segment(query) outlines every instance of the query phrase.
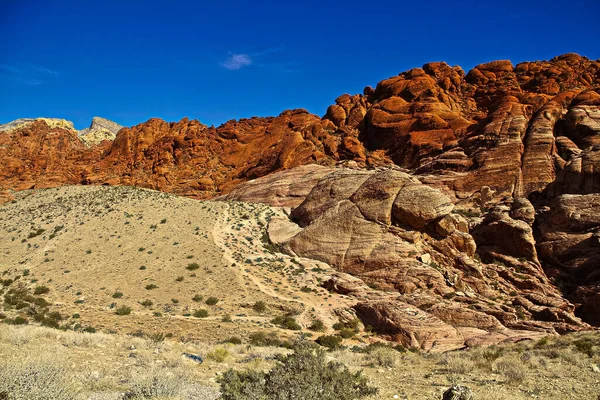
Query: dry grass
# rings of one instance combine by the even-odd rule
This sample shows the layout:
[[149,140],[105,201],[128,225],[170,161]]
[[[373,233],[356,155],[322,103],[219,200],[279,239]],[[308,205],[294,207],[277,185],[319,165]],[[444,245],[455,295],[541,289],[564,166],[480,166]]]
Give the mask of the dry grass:
[[[11,326],[0,323],[0,389],[23,394],[17,399],[36,398],[41,387],[47,387],[48,399],[73,399],[120,400],[124,394],[140,398],[167,398],[173,400],[198,399],[215,399],[218,395],[215,377],[229,368],[263,371],[270,369],[274,364],[275,355],[290,352],[282,348],[227,344],[221,345],[198,341],[182,342],[167,340],[158,342],[145,338],[115,334],[66,332],[43,327],[25,326]],[[366,353],[352,351],[347,348],[330,352],[327,358],[347,365],[353,371],[362,370],[372,383],[381,389],[376,399],[392,399],[394,395],[409,399],[439,399],[442,392],[454,381],[472,388],[476,397],[488,400],[499,400],[535,398],[556,398],[577,400],[590,398],[590,388],[597,387],[599,375],[591,370],[592,363],[600,363],[600,355],[596,354],[591,358],[577,350],[573,343],[583,337],[600,343],[599,334],[591,333],[552,338],[541,348],[532,343],[502,346],[496,358],[488,356],[491,350],[479,348],[443,354],[402,353],[387,347],[375,348]],[[204,358],[204,363],[199,364],[183,356],[183,353],[198,354]],[[16,387],[14,382],[30,381],[28,386]]]

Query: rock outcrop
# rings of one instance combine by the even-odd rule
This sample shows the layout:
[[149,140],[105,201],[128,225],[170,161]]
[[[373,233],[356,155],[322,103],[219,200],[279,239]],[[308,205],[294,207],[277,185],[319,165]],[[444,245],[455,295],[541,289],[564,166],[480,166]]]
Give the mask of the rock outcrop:
[[[273,240],[288,253],[325,262],[342,272],[356,277],[355,282],[334,277],[324,284],[328,289],[357,298],[356,312],[365,325],[370,325],[379,333],[408,346],[417,347],[429,351],[444,351],[475,344],[489,343],[585,329],[589,327],[574,314],[575,306],[567,300],[547,276],[538,259],[532,223],[535,216],[533,204],[525,199],[508,199],[480,215],[472,215],[464,211],[468,202],[481,202],[481,195],[467,201],[448,196],[439,189],[423,184],[413,176],[394,168],[375,171],[329,168],[330,172],[317,182],[301,204],[292,210],[290,217],[297,225],[290,227],[289,222],[273,220],[268,228]],[[267,189],[270,176],[237,187],[238,196],[248,186],[252,194],[264,182]],[[268,202],[272,198],[266,193],[266,197],[253,199]]]
[[111,141],[115,139],[117,132],[124,127],[115,122],[99,117],[93,117],[90,127],[79,131],[79,136],[82,141],[90,146],[93,146],[98,144],[105,140]]

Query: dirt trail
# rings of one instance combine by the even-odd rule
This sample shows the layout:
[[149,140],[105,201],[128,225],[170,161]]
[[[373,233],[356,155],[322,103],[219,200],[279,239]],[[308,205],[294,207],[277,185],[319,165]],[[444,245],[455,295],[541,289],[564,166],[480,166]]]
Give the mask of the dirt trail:
[[[329,266],[319,261],[295,257],[280,253],[271,254],[264,246],[263,241],[240,242],[239,238],[260,238],[264,237],[270,218],[276,216],[285,216],[283,209],[256,204],[248,204],[231,202],[220,215],[212,230],[212,234],[215,244],[221,248],[223,256],[231,265],[236,265],[236,270],[239,275],[240,282],[249,281],[264,294],[280,300],[301,305],[303,310],[297,317],[300,323],[306,326],[310,325],[314,319],[319,319],[330,326],[339,320],[334,310],[341,309],[347,309],[353,305],[355,301],[344,296],[331,295],[321,288],[329,297],[326,302],[312,291],[308,292],[301,291],[301,287],[295,287],[292,295],[287,296],[277,291],[278,287],[265,281],[273,282],[276,278],[286,282],[291,287],[301,281],[302,287],[314,289],[320,286],[318,282],[321,277],[313,269],[320,271],[331,270]],[[303,272],[294,277],[277,275],[264,266],[264,262],[256,263],[251,266],[239,260],[258,260],[266,262],[276,262],[284,269],[293,268],[301,268]],[[253,213],[253,218],[247,218],[249,212]],[[237,221],[233,226],[231,221]]]

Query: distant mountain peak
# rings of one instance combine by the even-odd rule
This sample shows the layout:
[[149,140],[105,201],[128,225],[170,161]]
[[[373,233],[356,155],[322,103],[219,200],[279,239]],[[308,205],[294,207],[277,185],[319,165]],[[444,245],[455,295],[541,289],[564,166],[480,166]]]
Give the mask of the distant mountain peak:
[[53,118],[40,117],[36,118],[22,118],[9,122],[5,124],[0,124],[0,132],[5,131],[11,131],[19,129],[36,121],[44,121],[49,127],[54,128],[60,128],[72,130],[76,130],[75,129],[73,122],[63,119],[57,118]]
[[90,127],[79,131],[79,138],[86,144],[90,146],[98,144],[104,140],[114,140],[118,131],[123,128],[123,126],[113,121],[100,117],[94,116],[92,120]]
[[77,132],[80,140],[88,146],[93,146],[98,144],[104,140],[114,140],[118,131],[124,127],[113,121],[100,117],[94,116],[89,127],[78,131],[75,127],[72,121],[64,120],[66,119],[41,117],[33,118],[21,118],[4,124],[0,124],[0,132],[8,132],[19,129],[38,121],[43,121],[51,128],[58,128],[70,130]]

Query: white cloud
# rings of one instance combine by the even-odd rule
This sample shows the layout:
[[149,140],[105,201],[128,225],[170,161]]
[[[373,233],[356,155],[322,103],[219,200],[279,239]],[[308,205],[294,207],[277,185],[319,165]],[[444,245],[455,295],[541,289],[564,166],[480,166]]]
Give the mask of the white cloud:
[[253,63],[252,59],[249,54],[242,53],[232,54],[220,65],[229,70],[240,70],[240,69],[250,65]]

